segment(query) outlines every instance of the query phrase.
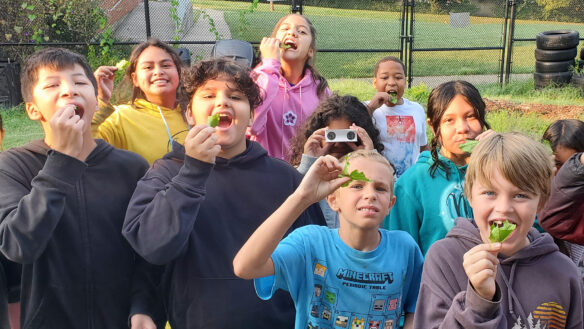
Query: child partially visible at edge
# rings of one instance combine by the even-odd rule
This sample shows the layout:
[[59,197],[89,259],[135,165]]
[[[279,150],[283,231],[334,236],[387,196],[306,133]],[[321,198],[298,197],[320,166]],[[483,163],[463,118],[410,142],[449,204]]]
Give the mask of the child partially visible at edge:
[[[318,157],[329,154],[340,160],[347,154],[358,149],[374,149],[381,153],[384,146],[379,140],[379,133],[374,125],[366,107],[356,97],[349,95],[342,96],[334,94],[319,104],[313,115],[309,117],[304,126],[292,140],[291,145],[290,163],[297,168],[300,173],[305,174]],[[357,142],[326,142],[325,133],[326,129],[351,129],[356,132]],[[338,214],[329,208],[327,201],[323,199],[318,202],[325,217],[328,227],[336,229],[339,225]]]
[[[414,324],[416,328],[533,328],[538,327],[579,329],[583,328],[582,280],[574,263],[559,251],[551,236],[546,233],[540,233],[532,227],[537,213],[548,200],[553,172],[553,162],[543,145],[519,133],[492,134],[481,141],[472,153],[466,175],[465,192],[474,214],[474,220],[459,217],[455,226],[445,238],[434,243],[426,255]],[[507,222],[515,225],[507,238],[491,240],[491,231],[497,230]]]
[[22,66],[21,86],[26,112],[31,120],[39,121],[44,132],[44,139],[0,153],[0,250],[9,260],[22,264],[21,289],[21,320],[24,328],[84,328],[90,323],[97,328],[125,328],[130,323],[132,328],[146,329],[155,328],[155,310],[149,307],[154,289],[149,276],[152,267],[136,255],[120,233],[128,202],[137,182],[147,170],[148,164],[141,156],[127,151],[115,149],[104,141],[92,138],[90,121],[98,106],[96,84],[91,68],[84,57],[69,50],[57,48],[47,48],[30,55]]
[[[287,290],[293,298],[296,308],[296,319],[295,328],[330,328],[334,326],[371,328],[375,326],[389,328],[397,326],[402,310],[406,312],[404,328],[412,328],[423,260],[421,252],[413,239],[406,232],[381,230],[379,226],[395,201],[393,194],[393,169],[385,158],[374,150],[358,150],[348,155],[345,160],[349,165],[349,171],[357,170],[362,172],[369,181],[353,180],[339,176],[343,169],[343,163],[331,155],[322,156],[313,164],[296,190],[253,234],[237,254],[233,262],[234,270],[239,277],[255,280],[256,292],[261,299],[269,299],[279,289]],[[332,209],[339,213],[340,228],[332,229],[313,225],[297,229],[281,241],[283,235],[304,209],[325,197]]]
[[400,59],[392,56],[387,56],[379,60],[376,64],[374,70],[373,84],[377,92],[370,101],[365,102],[380,133],[380,138],[385,147],[383,154],[396,168],[398,177],[416,162],[420,153],[429,149],[426,131],[426,118],[424,108],[419,104],[403,97],[406,84],[406,77],[403,64]]
[[270,37],[263,38],[259,48],[261,53],[262,61],[254,70],[256,84],[262,89],[262,103],[255,111],[254,120],[251,130],[251,139],[258,142],[267,150],[269,155],[281,159],[285,159],[289,149],[291,139],[315,109],[321,100],[331,95],[326,79],[318,73],[314,64],[316,53],[316,30],[308,18],[298,14],[290,14],[281,18],[275,26]]

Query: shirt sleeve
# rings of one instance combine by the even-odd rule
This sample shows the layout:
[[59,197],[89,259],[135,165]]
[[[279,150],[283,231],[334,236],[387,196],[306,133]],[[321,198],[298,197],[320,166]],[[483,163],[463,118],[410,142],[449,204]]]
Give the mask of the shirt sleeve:
[[259,297],[265,300],[271,298],[278,288],[288,291],[294,300],[297,301],[304,281],[308,255],[305,243],[305,238],[302,232],[306,230],[302,228],[294,231],[280,242],[271,257],[274,264],[275,274],[271,276],[254,280],[256,291]]
[[404,179],[410,176],[401,176],[396,184],[394,194],[396,197],[396,202],[390,211],[389,215],[384,220],[383,227],[390,230],[400,230],[408,232],[413,238],[416,243],[420,245],[419,233],[422,214],[419,201],[415,197],[411,195],[406,185],[412,184],[414,182],[404,182]]
[[18,263],[33,263],[44,251],[64,213],[68,195],[74,190],[75,186],[87,168],[85,163],[77,159],[53,150],[51,150],[43,167],[32,180],[30,189],[15,172],[11,172],[8,168],[0,168],[0,250],[8,259]]
[[251,130],[254,135],[258,135],[265,129],[269,110],[271,109],[272,103],[277,97],[279,90],[279,79],[281,75],[280,71],[281,65],[280,61],[273,59],[264,59],[260,65],[253,70],[255,75],[254,79],[261,91],[262,104],[254,110],[254,116],[252,128]]
[[406,239],[410,254],[408,268],[407,278],[408,282],[407,285],[409,288],[406,292],[404,307],[404,311],[407,313],[415,313],[422,273],[424,260],[421,252],[418,246],[411,237],[407,236]]
[[163,265],[168,263],[180,255],[186,246],[194,225],[201,204],[205,198],[206,191],[205,184],[214,165],[185,156],[184,164],[174,178],[165,166],[156,167],[156,162],[152,169],[139,181],[129,204],[124,223],[122,232],[134,250],[152,264]]
[[501,295],[499,287],[493,301],[489,301],[478,296],[468,281],[464,281],[464,285],[460,286],[458,281],[452,273],[462,270],[462,261],[454,263],[449,262],[447,258],[442,256],[449,253],[443,248],[437,248],[432,246],[426,257],[414,320],[414,328],[431,328],[452,329],[456,328],[463,329],[471,328],[478,329],[507,329],[507,322],[501,310]]

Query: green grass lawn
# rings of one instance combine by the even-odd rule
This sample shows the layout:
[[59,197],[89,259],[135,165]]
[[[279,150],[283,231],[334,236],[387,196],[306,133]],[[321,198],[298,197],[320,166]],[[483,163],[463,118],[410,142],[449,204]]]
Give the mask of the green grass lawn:
[[[304,13],[313,23],[317,31],[317,46],[321,49],[399,49],[400,13],[378,11],[339,9],[304,6]],[[502,46],[503,18],[471,17],[470,26],[463,28],[454,28],[449,26],[449,15],[416,14],[414,28],[414,49]],[[414,52],[413,59],[414,76],[460,75],[469,74],[495,74],[499,71],[501,50],[476,51]],[[268,3],[260,3],[255,11],[245,15],[246,24],[241,23],[240,10],[248,8],[249,3],[224,1],[196,0],[195,6],[203,8],[211,8],[224,11],[226,21],[230,28],[233,37],[256,42],[269,35],[278,19],[289,12],[289,5],[275,5],[275,12],[270,12]],[[326,78],[355,77],[371,77],[374,64],[380,58],[387,55],[397,55],[397,53],[328,53],[322,52],[317,55],[317,67]],[[576,29],[584,36],[584,24],[549,22],[518,20],[515,29],[515,38],[534,38],[538,32],[559,29]],[[534,71],[534,42],[515,42],[513,54],[513,73],[529,73]]]

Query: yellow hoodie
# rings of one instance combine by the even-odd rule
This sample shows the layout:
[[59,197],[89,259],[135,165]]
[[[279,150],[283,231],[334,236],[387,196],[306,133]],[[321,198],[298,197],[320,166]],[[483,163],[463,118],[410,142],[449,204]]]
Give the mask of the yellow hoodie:
[[171,144],[165,121],[173,139],[183,144],[188,130],[188,126],[179,107],[172,109],[153,104],[143,99],[136,99],[133,106],[129,104],[117,105],[115,109],[110,103],[99,102],[99,111],[95,113],[92,122],[92,133],[95,138],[102,138],[114,147],[131,151],[143,156],[151,164],[171,150]]

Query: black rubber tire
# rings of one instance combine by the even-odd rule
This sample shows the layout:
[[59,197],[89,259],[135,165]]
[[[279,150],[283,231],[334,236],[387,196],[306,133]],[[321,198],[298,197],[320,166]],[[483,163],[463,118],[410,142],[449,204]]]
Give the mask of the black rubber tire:
[[573,72],[567,72],[545,73],[539,73],[535,72],[534,75],[534,81],[535,89],[540,89],[546,87],[552,83],[560,85],[569,83]]
[[572,76],[571,82],[573,86],[581,88],[584,93],[584,74],[578,74]]
[[549,31],[541,32],[536,35],[536,44],[538,49],[550,50],[565,49],[573,48],[578,46],[579,42],[579,32],[571,30],[555,30],[553,31]]
[[577,56],[577,49],[578,48],[574,47],[569,49],[555,50],[545,50],[536,48],[534,52],[536,61],[540,61],[553,62],[561,61],[565,61],[573,59]]
[[536,61],[535,66],[535,72],[540,73],[546,73],[565,72],[572,71],[575,65],[575,59],[559,62],[554,62]]

